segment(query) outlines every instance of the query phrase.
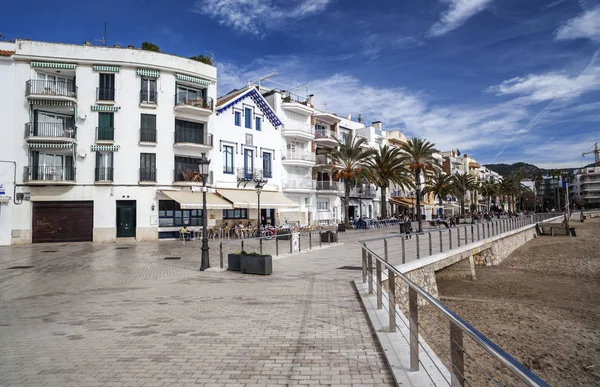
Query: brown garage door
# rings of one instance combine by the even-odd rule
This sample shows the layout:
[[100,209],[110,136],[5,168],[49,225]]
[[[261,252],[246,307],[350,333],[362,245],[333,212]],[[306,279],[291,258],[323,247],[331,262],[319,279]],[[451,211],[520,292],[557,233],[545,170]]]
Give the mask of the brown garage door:
[[93,201],[70,201],[68,202],[33,202],[32,243],[56,242],[80,242],[93,240]]

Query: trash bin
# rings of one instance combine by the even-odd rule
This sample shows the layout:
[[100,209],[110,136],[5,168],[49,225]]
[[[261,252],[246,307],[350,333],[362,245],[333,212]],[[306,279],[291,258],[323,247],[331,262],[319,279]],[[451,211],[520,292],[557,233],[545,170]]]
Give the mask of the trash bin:
[[575,228],[570,228],[570,230],[571,236],[576,237],[576,233]]

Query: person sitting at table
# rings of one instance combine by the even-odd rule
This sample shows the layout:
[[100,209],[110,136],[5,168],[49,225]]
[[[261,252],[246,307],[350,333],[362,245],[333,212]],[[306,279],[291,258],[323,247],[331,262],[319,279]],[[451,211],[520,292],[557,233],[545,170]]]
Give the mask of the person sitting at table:
[[180,234],[180,236],[182,236],[185,241],[186,237],[188,240],[191,240],[191,234],[189,230],[187,229],[187,225],[183,225],[183,227],[179,230]]
[[247,226],[247,228],[252,228],[252,222],[250,221],[248,221]]
[[437,220],[436,218],[436,222],[439,224],[441,224],[445,225],[446,228],[449,228],[449,226],[447,222],[445,221],[438,215]]

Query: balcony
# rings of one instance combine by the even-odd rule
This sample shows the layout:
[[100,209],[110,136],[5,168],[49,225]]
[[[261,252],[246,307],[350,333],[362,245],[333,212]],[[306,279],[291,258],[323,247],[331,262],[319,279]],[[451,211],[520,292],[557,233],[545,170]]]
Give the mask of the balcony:
[[283,180],[282,185],[282,190],[286,192],[303,192],[314,191],[316,187],[316,181],[309,179],[286,179],[288,180]]
[[115,89],[113,88],[102,88],[98,87],[97,89],[96,87],[96,101],[99,103],[114,103],[115,99]]
[[141,184],[146,183],[155,183],[156,181],[156,168],[140,168],[139,171],[139,181]]
[[180,113],[192,115],[209,116],[213,113],[213,99],[209,97],[205,98],[199,97],[196,93],[180,92],[175,94],[175,105],[174,109],[176,113]]
[[96,142],[99,143],[107,143],[111,144],[114,143],[114,128],[110,127],[96,127]]
[[213,136],[204,130],[191,129],[185,128],[176,128],[174,135],[174,147],[183,148],[187,148],[191,150],[202,151],[208,151],[213,148]]
[[112,184],[113,180],[113,168],[111,167],[104,167],[100,168],[96,168],[95,171],[95,182],[98,183],[103,183]]
[[285,121],[283,124],[282,133],[283,137],[295,139],[303,141],[312,141],[315,137],[315,132],[313,126],[308,123],[306,123],[295,121]]
[[260,181],[264,179],[263,173],[263,169],[256,169],[238,168],[237,171],[237,180],[240,181]]
[[26,98],[36,98],[52,100],[63,100],[76,101],[77,97],[77,87],[72,80],[62,81],[40,80],[28,80],[26,83]]
[[55,123],[43,122],[29,122],[25,124],[25,131],[24,136],[27,141],[56,141],[60,142],[67,141],[71,142],[75,139],[76,133],[74,123],[71,119],[71,121]]
[[[203,185],[202,177],[199,171],[198,165],[194,166],[190,165],[179,165],[174,171],[174,184],[179,185]],[[206,184],[211,186],[213,183],[213,171],[209,171],[209,175]]]
[[367,188],[363,188],[361,189],[357,187],[351,188],[350,195],[350,196],[354,197],[358,197],[367,199],[371,198],[371,199],[376,197],[376,194],[377,190],[375,189]]
[[157,99],[158,93],[155,91],[140,90],[140,104],[153,106],[157,105]]
[[139,142],[141,143],[150,144],[156,144],[157,140],[157,130],[155,129],[140,129],[140,138]]
[[287,152],[282,158],[282,165],[295,166],[311,167],[315,165],[316,157],[314,153],[306,152]]
[[75,184],[75,168],[72,166],[41,166],[30,166],[24,167],[23,181],[30,184],[51,185],[70,185]]
[[329,129],[325,129],[317,128],[315,131],[315,143],[320,146],[329,147],[333,148],[337,146],[338,142],[335,137],[335,133]]
[[337,193],[345,191],[344,190],[344,183],[342,182],[330,181],[316,181],[316,190],[319,191],[329,191]]
[[282,108],[289,111],[306,116],[310,116],[313,114],[314,110],[310,104],[308,99],[299,96],[291,93],[288,93],[282,97]]

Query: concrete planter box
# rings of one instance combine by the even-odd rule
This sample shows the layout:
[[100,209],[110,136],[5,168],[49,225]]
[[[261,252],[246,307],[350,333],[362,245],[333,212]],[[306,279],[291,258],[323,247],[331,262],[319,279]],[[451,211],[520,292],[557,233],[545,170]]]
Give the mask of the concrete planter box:
[[321,236],[321,242],[327,243],[328,242],[333,242],[331,243],[337,242],[337,234],[330,231],[328,231],[320,234]]
[[272,274],[272,256],[269,255],[257,256],[239,255],[240,259],[240,271],[245,274],[251,274],[268,275]]
[[241,259],[240,261],[241,255],[239,254],[228,254],[228,266],[227,270],[232,271],[239,271],[241,270],[240,265]]

